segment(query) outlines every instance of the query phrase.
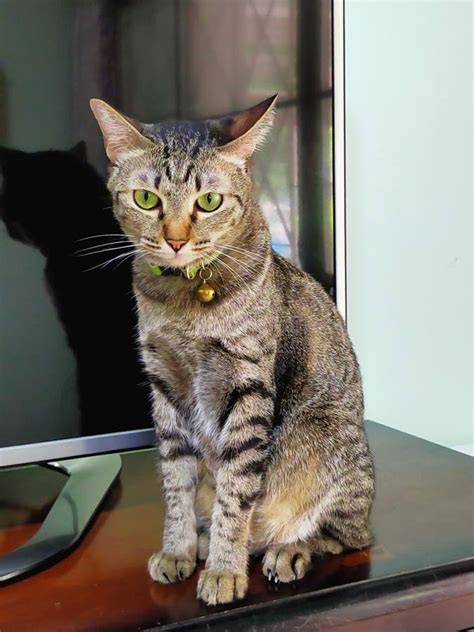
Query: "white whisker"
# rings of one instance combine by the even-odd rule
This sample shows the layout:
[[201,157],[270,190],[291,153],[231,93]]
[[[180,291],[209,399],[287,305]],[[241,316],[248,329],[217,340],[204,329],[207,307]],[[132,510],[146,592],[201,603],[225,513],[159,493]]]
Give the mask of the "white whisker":
[[109,246],[102,248],[89,252],[80,251],[73,253],[80,257],[89,256],[111,251],[116,250],[135,248],[135,244],[122,244],[124,245],[113,246]]
[[253,265],[244,263],[243,262],[228,254],[220,251],[220,255],[228,258],[233,261],[234,261],[246,270],[250,271],[255,272],[257,268],[256,267],[257,264]]
[[236,252],[237,254],[241,254],[246,256],[250,258],[258,258],[264,261],[268,258],[260,253],[257,253],[238,247],[225,244],[216,244],[217,247]]
[[128,239],[128,237],[123,233],[111,233],[109,234],[100,234],[87,236],[76,240],[78,242],[91,239],[95,239],[103,237],[120,237],[123,239]]
[[211,259],[207,259],[207,257],[204,257],[204,264],[206,265],[212,270],[219,274],[221,281],[224,281],[222,274],[215,260]]
[[124,258],[130,257],[135,255],[135,251],[131,252],[121,253],[122,254],[116,256],[111,259],[85,270],[85,272],[89,272],[98,268],[103,268],[117,260]]
[[[123,257],[113,268],[113,270],[116,270],[123,262],[127,260],[127,257]],[[131,256],[135,255],[135,253],[133,252],[131,253],[127,253]]]
[[114,240],[95,244],[79,250],[76,252],[82,252],[94,249],[95,248],[99,248],[104,246],[115,245],[130,243],[134,243],[127,240],[129,239],[125,240],[116,239]]
[[231,244],[220,244],[216,242],[216,245],[230,249],[257,256],[265,257],[262,253],[252,251],[247,248],[245,248]]
[[[236,279],[244,284],[247,288],[250,294],[250,289],[247,283],[243,277],[229,265],[221,259],[218,262],[231,272],[235,279]],[[226,254],[218,251],[214,251],[221,255],[222,255]]]

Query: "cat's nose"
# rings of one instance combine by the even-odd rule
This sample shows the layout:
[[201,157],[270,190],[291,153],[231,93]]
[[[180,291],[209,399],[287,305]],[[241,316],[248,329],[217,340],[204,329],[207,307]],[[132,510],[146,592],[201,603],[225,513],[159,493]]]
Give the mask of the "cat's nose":
[[186,244],[188,240],[184,239],[170,239],[166,238],[166,241],[171,247],[175,252],[177,252]]

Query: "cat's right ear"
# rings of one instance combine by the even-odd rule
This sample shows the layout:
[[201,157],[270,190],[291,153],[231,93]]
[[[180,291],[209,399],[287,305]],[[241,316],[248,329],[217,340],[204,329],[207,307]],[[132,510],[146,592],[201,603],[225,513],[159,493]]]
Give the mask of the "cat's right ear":
[[125,158],[138,149],[143,150],[153,147],[153,143],[140,133],[140,124],[125,116],[118,112],[104,101],[95,98],[90,100],[90,106],[95,117],[101,129],[103,135],[105,150],[110,161],[114,164],[120,164]]
[[263,142],[271,126],[274,114],[274,108],[278,95],[276,94],[271,97],[246,110],[217,121],[217,126],[226,142],[218,148],[220,155],[226,159],[239,165],[246,165],[254,152]]

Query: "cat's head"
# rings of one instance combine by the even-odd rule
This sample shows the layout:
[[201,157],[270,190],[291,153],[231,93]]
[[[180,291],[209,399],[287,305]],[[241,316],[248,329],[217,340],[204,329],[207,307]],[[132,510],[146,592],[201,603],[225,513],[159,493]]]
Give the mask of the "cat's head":
[[143,124],[124,116],[102,101],[95,99],[91,100],[91,107],[102,131],[106,152],[111,164],[109,188],[113,196],[115,213],[124,231],[140,248],[150,263],[172,267],[182,267],[212,259],[224,248],[240,242],[243,234],[267,225],[253,200],[250,166],[252,155],[262,142],[271,124],[276,95],[243,112],[219,119]]

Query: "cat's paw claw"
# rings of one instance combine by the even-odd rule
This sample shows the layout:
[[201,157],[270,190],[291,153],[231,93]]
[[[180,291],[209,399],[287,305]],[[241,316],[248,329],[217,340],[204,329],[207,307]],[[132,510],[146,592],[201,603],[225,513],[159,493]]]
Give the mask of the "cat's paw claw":
[[248,583],[248,578],[244,575],[232,573],[231,571],[215,571],[207,569],[202,571],[198,580],[197,597],[209,605],[213,605],[229,603],[244,597],[247,591]]
[[304,545],[284,545],[280,547],[273,547],[267,550],[263,560],[263,574],[267,576],[268,580],[276,584],[281,583],[288,583],[302,578],[310,566],[311,558],[309,551]]
[[163,552],[159,552],[151,556],[148,563],[148,571],[152,579],[161,583],[172,583],[186,579],[191,576],[196,565],[196,560],[186,556],[181,556]]

